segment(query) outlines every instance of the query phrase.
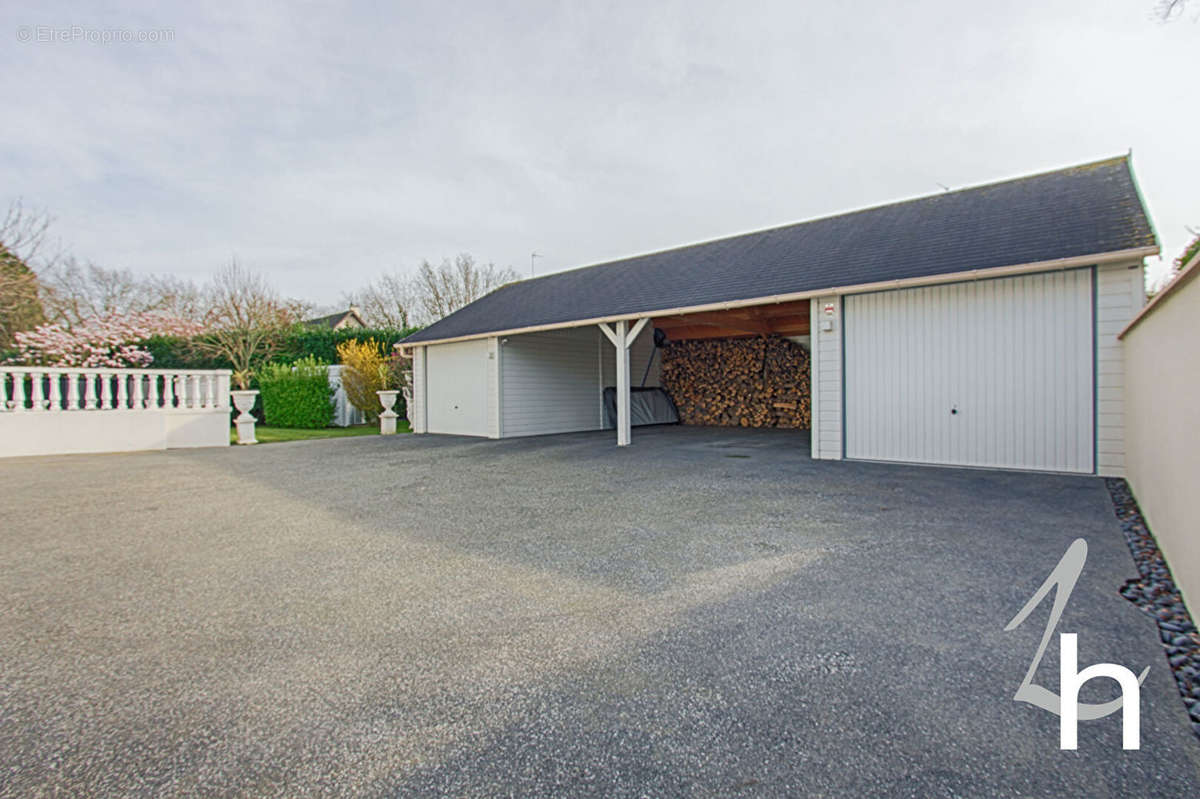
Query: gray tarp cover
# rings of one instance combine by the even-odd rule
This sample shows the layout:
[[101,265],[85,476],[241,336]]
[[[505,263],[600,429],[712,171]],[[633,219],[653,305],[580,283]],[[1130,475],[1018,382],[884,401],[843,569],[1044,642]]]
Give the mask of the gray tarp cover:
[[[632,426],[680,423],[676,406],[662,388],[641,388],[631,388],[631,401],[630,405]],[[606,427],[616,428],[616,387],[606,387],[603,391]]]

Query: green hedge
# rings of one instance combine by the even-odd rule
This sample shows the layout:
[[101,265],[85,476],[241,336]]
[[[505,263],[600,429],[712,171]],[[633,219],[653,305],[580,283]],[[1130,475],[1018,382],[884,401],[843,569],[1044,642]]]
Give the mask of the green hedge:
[[312,356],[328,363],[338,363],[336,348],[338,344],[350,340],[364,341],[372,338],[380,344],[382,353],[387,356],[392,352],[394,344],[420,328],[410,328],[402,330],[390,329],[371,329],[367,328],[334,330],[330,329],[296,327],[289,331],[285,336],[276,355],[272,360],[280,362],[292,362],[308,356]]
[[151,368],[174,369],[231,369],[231,364],[225,359],[198,352],[191,344],[191,339],[169,336],[153,336],[142,344],[153,357]]
[[259,371],[258,378],[264,414],[264,424],[281,427],[317,429],[329,426],[333,422],[334,412],[331,388],[328,381],[327,364],[310,356],[290,364],[270,364]]
[[[330,364],[338,362],[336,348],[339,343],[349,340],[365,340],[373,338],[380,343],[384,354],[390,354],[394,344],[419,329],[344,329],[340,330],[309,328],[297,326],[284,333],[272,362],[289,364],[311,357]],[[197,352],[188,339],[174,337],[156,336],[144,343],[154,358],[152,367],[172,369],[214,369],[231,368],[230,364],[222,359]]]

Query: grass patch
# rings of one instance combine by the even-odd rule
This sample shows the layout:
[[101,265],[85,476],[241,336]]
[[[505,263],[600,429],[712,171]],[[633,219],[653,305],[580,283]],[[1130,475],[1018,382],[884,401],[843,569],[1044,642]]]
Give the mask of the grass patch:
[[[349,426],[345,428],[335,427],[311,429],[274,427],[261,425],[256,426],[255,435],[259,443],[272,443],[316,439],[323,439],[375,435],[379,434],[379,424]],[[400,418],[397,427],[398,434],[411,432],[408,422]],[[231,427],[230,440],[233,445],[237,443],[237,430]]]

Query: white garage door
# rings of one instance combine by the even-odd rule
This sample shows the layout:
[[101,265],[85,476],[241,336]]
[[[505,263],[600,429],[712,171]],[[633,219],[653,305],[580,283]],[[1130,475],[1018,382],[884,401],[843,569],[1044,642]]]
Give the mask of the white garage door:
[[1018,277],[848,296],[844,311],[845,365],[846,456],[850,458],[1088,473],[1093,472],[1093,306],[1090,268]]
[[426,352],[427,431],[435,433],[487,436],[487,364],[488,348],[486,339],[428,346]]

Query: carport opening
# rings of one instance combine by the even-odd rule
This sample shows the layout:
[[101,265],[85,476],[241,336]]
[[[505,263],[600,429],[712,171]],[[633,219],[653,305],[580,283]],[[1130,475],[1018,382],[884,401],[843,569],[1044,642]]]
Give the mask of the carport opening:
[[677,411],[680,424],[693,426],[786,429],[808,438],[811,427],[811,386],[809,301],[801,301],[653,319],[654,337],[642,336],[643,346],[631,352],[632,386],[661,386]]

